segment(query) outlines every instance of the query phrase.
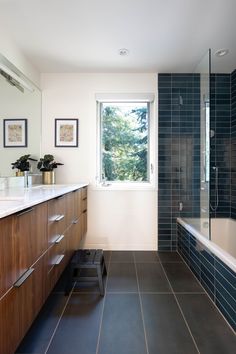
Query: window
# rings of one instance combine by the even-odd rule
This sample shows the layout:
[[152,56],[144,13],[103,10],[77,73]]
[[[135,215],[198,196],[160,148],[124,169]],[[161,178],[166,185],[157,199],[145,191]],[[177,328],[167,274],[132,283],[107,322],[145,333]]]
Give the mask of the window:
[[102,101],[98,103],[99,121],[99,182],[106,186],[116,183],[131,183],[136,184],[150,183],[151,177],[151,172],[153,172],[153,166],[150,162],[150,102],[147,101],[143,102],[130,101],[118,102],[108,102]]

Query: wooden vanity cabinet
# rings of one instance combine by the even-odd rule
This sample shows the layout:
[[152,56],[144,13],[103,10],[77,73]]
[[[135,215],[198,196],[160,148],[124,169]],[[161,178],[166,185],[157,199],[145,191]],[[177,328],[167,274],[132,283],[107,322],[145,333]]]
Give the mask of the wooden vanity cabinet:
[[87,215],[87,190],[79,189],[74,192],[71,192],[4,218],[0,219],[0,342],[0,354],[13,354],[41,308],[47,297],[55,285],[70,259],[74,251],[80,247],[80,242],[86,229],[85,222],[85,215]]

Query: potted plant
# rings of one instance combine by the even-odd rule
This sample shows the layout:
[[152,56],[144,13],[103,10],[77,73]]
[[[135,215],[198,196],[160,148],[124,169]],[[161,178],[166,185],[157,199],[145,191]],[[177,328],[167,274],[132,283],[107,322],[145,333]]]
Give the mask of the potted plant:
[[54,169],[58,166],[64,164],[55,161],[54,158],[54,156],[50,154],[45,154],[43,158],[40,158],[39,163],[38,161],[37,167],[42,173],[43,184],[54,184],[55,182],[55,176]]
[[21,156],[19,159],[18,158],[15,162],[11,163],[12,167],[12,169],[18,169],[17,173],[16,171],[16,176],[24,176],[24,174],[25,172],[30,170],[30,161],[38,161],[35,159],[30,157],[30,154],[26,155]]

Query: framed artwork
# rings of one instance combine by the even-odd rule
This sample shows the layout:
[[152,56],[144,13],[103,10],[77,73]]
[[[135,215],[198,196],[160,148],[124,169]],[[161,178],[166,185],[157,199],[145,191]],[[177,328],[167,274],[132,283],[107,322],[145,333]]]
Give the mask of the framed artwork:
[[27,147],[27,119],[4,119],[3,122],[3,137],[4,147]]
[[78,119],[55,119],[55,147],[78,147],[78,134],[79,136],[78,128],[79,122],[78,124]]

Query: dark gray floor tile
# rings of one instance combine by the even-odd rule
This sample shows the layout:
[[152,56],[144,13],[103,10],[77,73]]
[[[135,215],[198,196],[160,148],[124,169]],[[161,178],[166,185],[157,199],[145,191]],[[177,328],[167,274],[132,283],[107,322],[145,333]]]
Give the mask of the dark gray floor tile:
[[48,354],[92,354],[96,353],[96,349],[99,331],[100,321],[101,320],[102,304],[105,299],[97,294],[84,295],[72,295],[64,313],[52,342],[47,353]]
[[159,259],[157,255],[157,251],[135,251],[134,254],[134,258],[136,263],[140,263],[159,262]]
[[163,263],[163,266],[166,272],[168,278],[175,293],[176,292],[204,292],[203,288],[200,285],[192,273],[184,263]]
[[99,350],[99,354],[145,354],[146,352],[144,333],[141,315],[140,303],[138,294],[108,294],[106,298],[102,326]]
[[194,294],[186,295],[179,294],[177,297],[185,317],[201,354],[231,354],[236,352],[236,337],[218,311],[210,300],[207,295]]
[[139,288],[141,292],[171,292],[169,285],[163,270],[160,263],[138,263],[136,264],[139,284]]
[[176,252],[158,252],[158,254],[159,258],[162,263],[167,262],[183,262],[183,261],[180,255]]
[[133,263],[134,261],[133,252],[131,251],[112,251],[110,262],[113,263]]
[[110,266],[108,275],[107,286],[107,292],[111,291],[112,292],[136,292],[138,291],[136,275],[135,267],[134,263],[111,263]]
[[44,353],[47,347],[52,336],[65,305],[68,298],[63,295],[65,294],[51,294],[28,332],[27,333],[17,350],[16,353]]
[[148,344],[149,354],[192,354],[197,353],[196,348],[183,318],[173,295],[169,294],[142,294],[141,296],[147,340]]

